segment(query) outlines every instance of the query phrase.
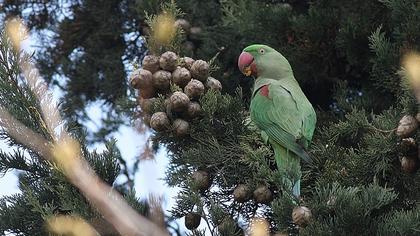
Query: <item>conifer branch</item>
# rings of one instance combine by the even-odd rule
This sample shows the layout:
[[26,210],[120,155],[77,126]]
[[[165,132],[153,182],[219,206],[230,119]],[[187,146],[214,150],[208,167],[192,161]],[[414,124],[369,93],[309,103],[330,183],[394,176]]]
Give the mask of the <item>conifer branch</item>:
[[[36,113],[37,124],[41,129],[45,131],[46,136],[41,135],[23,124],[9,113],[9,110],[4,107],[0,106],[0,125],[3,129],[5,134],[11,138],[22,144],[30,150],[34,151],[50,163],[50,167],[61,171],[75,187],[77,187],[86,198],[101,214],[105,219],[115,227],[120,234],[125,235],[143,235],[160,236],[169,235],[164,230],[153,223],[133,210],[122,197],[121,195],[101,180],[94,172],[82,155],[80,144],[68,133],[63,129],[57,130],[58,126],[65,123],[60,117],[57,106],[51,103],[52,100],[46,86],[43,82],[34,66],[27,60],[15,62],[22,70],[26,81],[23,85],[28,85],[30,91],[34,96],[32,102],[36,103],[30,106],[31,111]],[[13,98],[22,101],[27,101],[26,97],[21,95]],[[19,45],[21,39],[18,38],[14,44]],[[28,119],[27,117],[19,117],[23,120]],[[24,27],[20,25],[17,27]]]

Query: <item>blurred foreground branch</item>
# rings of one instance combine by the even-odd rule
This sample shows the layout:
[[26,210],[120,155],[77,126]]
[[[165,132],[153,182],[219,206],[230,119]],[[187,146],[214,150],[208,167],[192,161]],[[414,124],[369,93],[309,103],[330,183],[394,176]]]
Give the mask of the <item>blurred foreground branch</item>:
[[[130,207],[120,194],[99,178],[82,155],[80,143],[69,134],[63,126],[64,122],[60,117],[58,109],[56,105],[52,104],[51,97],[46,86],[41,79],[37,70],[28,60],[19,60],[19,66],[23,73],[25,79],[25,83],[34,94],[40,105],[38,110],[35,106],[33,112],[37,113],[42,125],[42,129],[46,131],[49,135],[41,135],[26,126],[10,114],[6,108],[0,106],[0,124],[5,132],[18,142],[34,152],[49,162],[53,168],[59,169],[68,179],[86,198],[111,225],[122,235],[128,235],[159,236],[168,235],[165,229],[161,228],[151,221],[137,213],[134,209]],[[16,51],[20,51],[20,44],[23,39],[23,32],[28,32],[19,19],[10,20],[6,28],[8,35],[12,42]],[[44,137],[51,137],[51,139]]]

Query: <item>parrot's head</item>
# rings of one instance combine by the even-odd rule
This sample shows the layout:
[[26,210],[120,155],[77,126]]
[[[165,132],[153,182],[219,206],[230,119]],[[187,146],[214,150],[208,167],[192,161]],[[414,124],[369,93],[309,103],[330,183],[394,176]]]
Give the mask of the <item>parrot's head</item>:
[[268,77],[275,79],[280,79],[292,73],[291,67],[289,63],[285,57],[274,49],[268,46],[260,44],[255,44],[247,47],[243,50],[239,57],[238,61],[238,65],[239,69],[244,75],[248,76],[259,77],[259,76]]

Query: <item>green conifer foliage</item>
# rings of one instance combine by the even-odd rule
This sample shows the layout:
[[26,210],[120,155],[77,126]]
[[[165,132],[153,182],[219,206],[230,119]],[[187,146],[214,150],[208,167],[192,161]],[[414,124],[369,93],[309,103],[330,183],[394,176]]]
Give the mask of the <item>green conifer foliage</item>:
[[[230,0],[214,2],[210,1],[203,2],[179,1],[179,6],[186,12],[185,18],[202,27],[203,31],[197,41],[194,53],[195,58],[210,59],[221,46],[225,47],[215,61],[221,69],[211,75],[217,78],[223,77],[224,93],[207,92],[199,101],[203,108],[203,117],[190,121],[190,135],[178,138],[171,130],[156,133],[153,140],[169,149],[170,164],[166,181],[171,185],[181,187],[173,213],[174,217],[182,217],[196,211],[208,225],[213,235],[234,235],[236,227],[231,225],[227,234],[221,222],[233,219],[245,230],[253,217],[264,216],[270,223],[272,231],[287,232],[292,235],[416,235],[418,227],[419,171],[405,169],[403,160],[406,156],[418,164],[418,131],[410,135],[415,143],[412,150],[408,151],[401,137],[395,132],[401,118],[405,115],[417,116],[418,110],[417,101],[408,83],[408,76],[400,62],[407,52],[418,50],[420,7],[416,1],[315,1],[305,5],[296,5],[296,1],[287,1],[291,4],[272,1]],[[296,77],[303,86],[313,104],[318,105],[319,122],[310,152],[315,162],[303,165],[302,198],[299,202],[284,190],[287,183],[280,182],[282,174],[293,178],[293,173],[278,172],[274,164],[272,149],[262,142],[258,131],[249,121],[246,102],[249,97],[246,86],[240,96],[234,88],[241,78],[236,68],[236,59],[243,47],[255,42],[268,44],[278,49],[290,60]],[[297,205],[304,205],[312,211],[305,225],[293,224],[292,212]],[[204,171],[211,177],[211,187],[203,189],[197,188],[195,178],[196,171]],[[251,192],[266,185],[275,198],[263,204]],[[239,185],[247,185],[252,195],[244,200],[235,199],[235,188]],[[202,19],[203,14],[212,14],[212,19]],[[208,7],[206,12],[198,11],[199,7]],[[198,230],[193,230],[191,235],[200,235]],[[213,9],[212,4],[221,4]],[[194,41],[187,35],[186,40]],[[162,106],[159,111],[166,112]]]

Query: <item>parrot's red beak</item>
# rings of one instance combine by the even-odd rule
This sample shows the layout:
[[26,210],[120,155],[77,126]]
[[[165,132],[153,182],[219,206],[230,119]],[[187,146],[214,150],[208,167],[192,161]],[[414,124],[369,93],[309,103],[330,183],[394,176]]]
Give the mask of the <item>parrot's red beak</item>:
[[238,65],[239,69],[244,75],[248,76],[252,75],[256,75],[256,66],[254,62],[254,58],[250,53],[246,52],[242,52],[239,57],[238,60]]

